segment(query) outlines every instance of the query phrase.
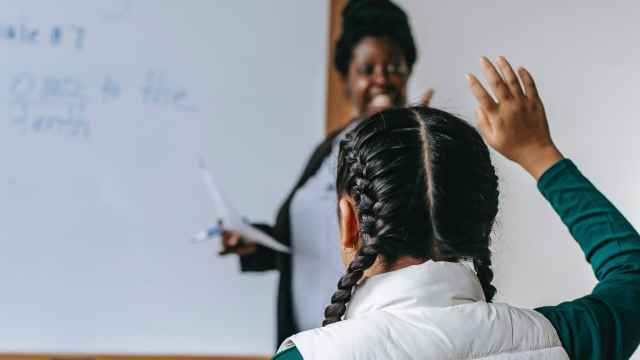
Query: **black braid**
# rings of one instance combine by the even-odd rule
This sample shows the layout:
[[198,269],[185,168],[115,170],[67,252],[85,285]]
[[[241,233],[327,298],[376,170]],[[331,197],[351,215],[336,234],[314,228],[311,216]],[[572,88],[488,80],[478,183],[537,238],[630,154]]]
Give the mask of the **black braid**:
[[326,307],[324,314],[325,318],[322,325],[325,326],[340,321],[346,310],[346,303],[350,301],[354,286],[361,280],[365,272],[375,261],[378,255],[378,252],[375,246],[376,228],[376,220],[374,210],[374,202],[368,194],[370,190],[370,181],[367,177],[366,168],[360,159],[354,155],[352,150],[349,146],[345,145],[348,153],[346,156],[351,165],[350,170],[353,180],[352,196],[357,205],[358,214],[360,222],[360,237],[363,241],[363,245],[355,255],[354,259],[348,267],[346,274],[340,278],[337,285],[338,289],[331,298],[331,304]]
[[491,302],[497,291],[497,290],[492,284],[494,276],[491,266],[492,265],[490,253],[487,248],[487,255],[482,255],[476,256],[473,260],[474,267],[483,290],[484,295],[487,302]]
[[325,326],[340,321],[346,310],[346,305],[351,299],[353,288],[362,277],[364,273],[375,261],[377,257],[377,252],[374,246],[368,245],[361,248],[356,255],[354,259],[349,266],[345,275],[341,277],[338,283],[338,290],[331,296],[331,304],[326,307],[325,312],[325,319],[322,325]]

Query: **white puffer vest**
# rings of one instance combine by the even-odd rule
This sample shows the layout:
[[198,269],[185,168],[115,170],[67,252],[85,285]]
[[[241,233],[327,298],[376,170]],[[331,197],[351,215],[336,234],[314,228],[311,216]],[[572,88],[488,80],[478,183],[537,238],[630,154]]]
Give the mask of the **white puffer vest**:
[[352,360],[425,359],[568,359],[555,330],[544,316],[534,311],[512,307],[508,305],[486,303],[479,281],[470,267],[462,263],[438,262],[429,261],[420,265],[416,265],[371,277],[358,287],[348,308],[345,320],[326,327],[309,330],[290,337],[282,344],[279,352],[295,345],[305,360],[348,359]]

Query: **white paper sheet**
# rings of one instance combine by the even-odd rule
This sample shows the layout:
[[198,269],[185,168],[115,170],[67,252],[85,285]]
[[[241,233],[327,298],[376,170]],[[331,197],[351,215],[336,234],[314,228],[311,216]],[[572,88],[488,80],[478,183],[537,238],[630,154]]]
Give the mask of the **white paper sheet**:
[[215,181],[213,176],[203,159],[199,159],[202,179],[216,210],[225,230],[232,231],[239,233],[243,239],[265,246],[280,252],[289,253],[290,248],[280,243],[262,231],[246,223],[242,217],[235,209],[225,196],[222,190]]

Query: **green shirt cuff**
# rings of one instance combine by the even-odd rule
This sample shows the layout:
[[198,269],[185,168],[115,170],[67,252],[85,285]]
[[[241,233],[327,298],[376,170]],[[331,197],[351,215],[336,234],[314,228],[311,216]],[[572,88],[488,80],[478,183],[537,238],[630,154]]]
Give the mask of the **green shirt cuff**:
[[577,170],[576,166],[570,159],[564,159],[557,162],[543,173],[543,174],[539,179],[537,185],[538,189],[544,194],[549,184],[557,179],[562,173],[568,169]]

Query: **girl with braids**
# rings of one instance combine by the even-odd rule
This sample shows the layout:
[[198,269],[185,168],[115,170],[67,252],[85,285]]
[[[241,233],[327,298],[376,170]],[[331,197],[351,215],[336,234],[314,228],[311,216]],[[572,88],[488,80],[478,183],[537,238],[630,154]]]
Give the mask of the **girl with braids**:
[[371,117],[349,133],[341,145],[337,179],[338,209],[342,257],[347,269],[326,309],[323,327],[299,333],[284,341],[275,359],[552,359],[627,359],[640,342],[640,236],[611,203],[584,177],[570,160],[564,158],[551,139],[544,109],[531,76],[523,67],[516,74],[504,58],[498,60],[500,72],[484,57],[482,63],[496,101],[472,74],[468,76],[471,89],[478,102],[477,125],[486,142],[504,156],[520,165],[536,179],[538,188],[561,218],[586,255],[599,282],[590,295],[558,305],[529,310],[491,302],[496,290],[492,284],[490,236],[498,207],[498,184],[487,146],[474,128],[451,114],[427,107],[399,108],[384,111]]
[[[338,253],[338,229],[336,220],[335,175],[339,141],[347,130],[349,119],[342,119],[345,123],[344,127],[329,135],[314,151],[291,192],[280,207],[274,225],[256,225],[280,242],[292,248],[292,255],[282,253],[242,240],[238,234],[225,231],[222,241],[222,254],[234,253],[239,255],[242,271],[250,272],[276,270],[280,273],[277,308],[277,339],[279,344],[287,337],[299,331],[316,327],[321,321],[327,293],[335,288],[335,281],[341,276],[343,269]],[[342,78],[347,96],[352,105],[352,124],[376,112],[389,107],[405,105],[408,80],[417,57],[417,53],[407,15],[400,7],[387,0],[350,0],[342,13],[342,33],[336,44],[334,65]],[[427,91],[421,102],[428,102],[434,92]]]

